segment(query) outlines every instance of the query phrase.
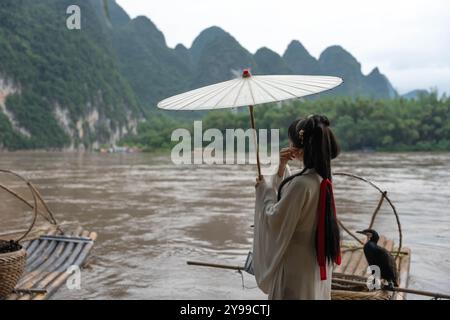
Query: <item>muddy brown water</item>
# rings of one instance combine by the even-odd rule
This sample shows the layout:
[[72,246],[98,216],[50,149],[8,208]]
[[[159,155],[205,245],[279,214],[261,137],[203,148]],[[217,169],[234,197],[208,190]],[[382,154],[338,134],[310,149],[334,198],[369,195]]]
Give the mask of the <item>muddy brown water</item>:
[[[245,273],[243,289],[241,275],[233,271],[187,266],[186,260],[204,261],[235,265],[243,265],[247,252],[251,249],[255,170],[253,165],[213,165],[179,166],[172,164],[169,156],[162,154],[112,154],[20,152],[0,154],[0,168],[14,170],[32,180],[39,188],[60,222],[78,223],[99,235],[88,268],[83,270],[81,290],[70,290],[64,287],[54,295],[54,299],[252,299],[265,298],[255,286],[255,280]],[[450,293],[450,153],[345,153],[335,162],[333,170],[361,175],[375,182],[388,192],[399,212],[403,229],[404,244],[412,249],[410,288]],[[375,190],[358,181],[336,176],[335,183],[338,214],[347,226],[353,230],[366,227],[379,196]],[[2,192],[0,196],[1,232],[24,226],[31,216],[22,205]],[[385,203],[374,226],[379,232],[398,241],[394,215]],[[22,192],[27,192],[18,183],[2,175],[0,179]]]

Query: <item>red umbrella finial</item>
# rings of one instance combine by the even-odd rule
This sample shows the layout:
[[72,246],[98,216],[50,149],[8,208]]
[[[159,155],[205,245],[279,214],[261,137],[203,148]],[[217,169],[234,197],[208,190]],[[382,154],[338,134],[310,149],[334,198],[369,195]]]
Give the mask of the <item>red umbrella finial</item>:
[[243,72],[242,77],[245,78],[251,77],[251,73],[250,73],[249,69],[244,69]]

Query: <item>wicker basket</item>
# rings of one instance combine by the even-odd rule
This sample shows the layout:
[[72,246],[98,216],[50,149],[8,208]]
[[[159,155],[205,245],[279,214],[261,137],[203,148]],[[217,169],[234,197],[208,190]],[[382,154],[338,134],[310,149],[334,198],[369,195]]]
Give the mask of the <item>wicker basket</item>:
[[364,291],[358,291],[338,290],[332,290],[331,295],[331,299],[334,300],[390,300],[391,296],[388,292],[384,291],[376,291],[372,292]]
[[333,275],[331,298],[333,300],[389,300],[393,298],[393,294],[386,290],[368,290],[367,283],[368,279],[366,277],[348,274],[341,274],[337,273]]
[[0,254],[0,299],[5,299],[13,290],[22,275],[25,268],[27,255],[25,250],[22,247],[21,249],[13,252]]
[[[25,182],[29,189],[34,201],[33,205],[31,205],[34,215],[33,220],[30,226],[20,238],[15,241],[19,246],[18,250],[12,252],[2,253],[0,255],[0,300],[6,298],[13,291],[25,269],[27,257],[27,252],[19,243],[25,239],[27,235],[31,232],[36,222],[38,211],[38,204],[37,202],[39,195],[30,182],[12,171],[0,169],[0,173],[8,174],[20,179],[21,181]],[[6,190],[11,194],[19,198],[23,199],[8,188],[2,185],[2,190]]]

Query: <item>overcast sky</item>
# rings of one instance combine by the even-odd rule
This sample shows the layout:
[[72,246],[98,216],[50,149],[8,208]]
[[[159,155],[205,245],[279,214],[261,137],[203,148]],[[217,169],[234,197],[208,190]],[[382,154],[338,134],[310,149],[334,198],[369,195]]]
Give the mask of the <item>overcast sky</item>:
[[215,25],[232,34],[242,45],[253,53],[259,48],[265,46],[282,54],[291,40],[296,39],[302,42],[313,56],[318,57],[325,48],[331,45],[341,45],[355,56],[361,62],[365,75],[377,66],[389,78],[396,89],[401,93],[415,89],[437,87],[440,92],[450,92],[450,0],[410,0],[406,1],[384,0],[373,1],[365,0],[270,0],[152,0],[148,1],[136,0],[116,0],[132,17],[144,15],[151,19],[164,34],[168,45],[173,48],[178,42],[190,47],[194,39],[203,29]]

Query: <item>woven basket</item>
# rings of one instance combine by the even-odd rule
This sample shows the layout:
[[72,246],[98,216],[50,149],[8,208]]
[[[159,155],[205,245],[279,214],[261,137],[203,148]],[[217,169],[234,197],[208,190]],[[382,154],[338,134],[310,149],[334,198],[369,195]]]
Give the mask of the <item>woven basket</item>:
[[0,254],[0,299],[5,299],[13,290],[22,275],[25,268],[27,253],[22,247],[21,249],[13,252]]
[[[367,278],[360,276],[351,275],[343,274],[335,274],[333,280],[332,284],[331,299],[334,300],[389,300],[393,297],[392,293],[386,290],[369,290],[367,286]],[[350,281],[353,283],[344,283],[344,281]]]
[[[6,298],[13,291],[25,269],[27,256],[26,250],[20,245],[20,249],[10,252],[0,254],[0,300]],[[32,230],[36,222],[38,211],[38,205],[37,200],[40,196],[32,186],[30,182],[12,171],[0,169],[0,173],[11,175],[25,182],[29,189],[34,201],[32,207],[34,215],[33,220],[30,226],[20,238],[14,242],[20,243]],[[9,189],[3,186],[2,189],[8,191]],[[19,197],[11,191],[9,193]]]
[[377,291],[371,292],[365,291],[360,291],[336,290],[332,290],[331,295],[331,299],[334,300],[388,300],[392,297],[391,296],[388,292],[384,291]]

